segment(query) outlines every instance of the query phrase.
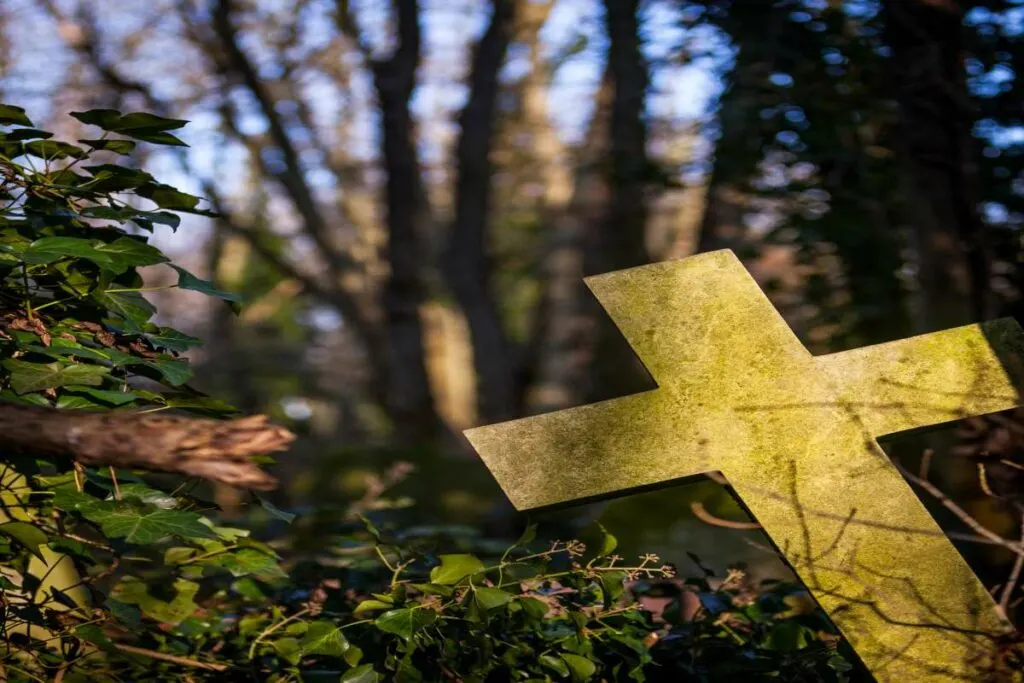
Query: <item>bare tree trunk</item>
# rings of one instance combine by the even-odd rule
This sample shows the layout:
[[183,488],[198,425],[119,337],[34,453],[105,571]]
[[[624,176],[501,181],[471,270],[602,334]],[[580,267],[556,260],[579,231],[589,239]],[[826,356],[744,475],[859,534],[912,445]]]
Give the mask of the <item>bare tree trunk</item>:
[[529,45],[531,67],[523,85],[523,106],[525,121],[533,136],[533,151],[544,187],[542,214],[550,234],[541,263],[541,297],[535,317],[534,339],[529,343],[534,355],[528,360],[531,385],[525,397],[527,413],[535,414],[566,408],[581,402],[592,354],[593,316],[589,315],[591,303],[583,281],[587,228],[594,216],[594,207],[587,204],[595,182],[604,185],[603,179],[596,178],[596,162],[606,142],[608,96],[602,92],[593,120],[577,159],[570,159],[549,118],[547,99],[550,76],[542,59],[539,32],[553,6],[552,2],[540,3],[527,0],[521,9],[523,41]]
[[389,362],[389,408],[395,421],[399,438],[407,442],[433,439],[443,430],[436,411],[424,359],[423,328],[420,309],[426,298],[422,269],[423,252],[422,233],[428,213],[427,200],[419,168],[410,103],[420,59],[421,35],[418,0],[394,0],[393,4],[397,19],[398,46],[389,59],[371,62],[376,92],[380,101],[382,114],[381,149],[386,174],[385,197],[388,231],[386,252],[390,270],[383,291],[387,350]]
[[[648,70],[640,49],[638,9],[640,0],[605,0],[605,25],[610,41],[608,55],[607,75],[613,90],[608,126],[607,193],[606,212],[588,249],[585,270],[589,276],[645,264],[650,260],[646,250],[646,232],[648,212],[648,193],[651,188],[651,168],[646,150],[645,104],[648,81]],[[597,326],[595,356],[591,374],[592,387],[587,400],[598,400],[627,394],[650,388],[651,380],[621,335],[604,312],[594,305]]]
[[473,52],[469,98],[459,118],[461,133],[457,147],[458,176],[456,182],[455,217],[445,257],[445,269],[449,284],[462,309],[470,329],[478,388],[479,418],[486,422],[508,420],[518,415],[521,395],[514,356],[492,288],[492,265],[488,254],[491,222],[492,176],[491,150],[495,127],[495,112],[499,88],[498,77],[512,36],[516,4],[514,0],[491,0],[492,13],[489,25]]
[[975,165],[975,141],[972,135],[975,114],[965,83],[963,36],[963,6],[955,0],[884,0],[883,4],[895,88],[902,115],[902,154],[907,176],[908,202],[917,250],[921,304],[918,324],[923,332],[980,320],[992,314],[989,288],[990,262],[985,227],[977,211],[977,181]]
[[607,217],[602,226],[598,248],[598,263],[605,272],[646,264],[649,259],[645,245],[645,232],[648,213],[648,192],[651,187],[651,168],[646,149],[647,135],[645,112],[648,72],[640,47],[638,14],[639,0],[605,0],[605,23],[610,42],[608,54],[608,67],[614,91],[609,131],[609,165],[610,195]]

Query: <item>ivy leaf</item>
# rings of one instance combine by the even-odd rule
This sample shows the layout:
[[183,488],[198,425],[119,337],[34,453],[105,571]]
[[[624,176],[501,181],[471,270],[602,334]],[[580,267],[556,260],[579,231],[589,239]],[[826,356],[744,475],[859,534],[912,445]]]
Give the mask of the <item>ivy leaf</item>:
[[155,182],[151,182],[136,188],[136,194],[151,200],[161,208],[186,212],[194,211],[199,204],[200,198],[181,191],[171,186]]
[[23,546],[36,557],[42,560],[44,559],[38,547],[45,545],[48,541],[47,535],[37,527],[29,523],[23,522],[8,522],[10,523],[0,524],[0,533],[13,539]]
[[35,140],[24,144],[23,149],[28,153],[34,156],[44,159],[64,159],[68,158],[81,159],[85,158],[89,155],[86,151],[72,144],[53,140]]
[[377,618],[373,623],[382,631],[396,635],[407,641],[419,630],[433,624],[437,616],[435,611],[423,608],[403,608],[389,611]]
[[48,264],[63,258],[82,258],[90,260],[102,267],[107,267],[111,265],[110,256],[97,251],[91,240],[79,238],[59,237],[43,237],[32,242],[22,255],[22,260],[29,264]]
[[99,127],[104,130],[113,132],[115,127],[122,117],[119,111],[111,109],[94,109],[82,112],[70,112],[70,116],[88,125],[93,125]]
[[853,670],[854,666],[841,655],[837,653],[832,655],[827,662],[827,666],[835,671],[842,673],[845,673]]
[[266,578],[283,578],[287,576],[278,564],[277,558],[271,555],[252,548],[243,548],[235,551],[214,556],[209,563],[214,566],[222,567],[236,577],[254,575]]
[[126,155],[131,153],[136,147],[136,143],[130,140],[106,139],[81,139],[77,142],[90,146],[93,150],[102,151],[109,151],[121,155]]
[[91,206],[83,209],[80,213],[83,217],[120,221],[131,221],[142,224],[144,223],[148,229],[152,230],[152,223],[164,224],[175,230],[180,224],[180,217],[173,213],[165,211],[141,211],[133,207]]
[[609,532],[607,530],[604,526],[597,522],[597,525],[602,535],[599,553],[598,557],[603,557],[611,555],[617,547],[617,538]]
[[33,128],[21,128],[5,134],[0,134],[0,139],[4,139],[8,141],[21,141],[37,139],[48,139],[53,137],[53,133]]
[[147,584],[133,577],[125,577],[114,589],[111,594],[113,598],[125,604],[137,606],[143,613],[159,621],[174,625],[191,615],[199,608],[193,600],[199,589],[199,584],[183,579],[178,579],[174,582],[175,596],[170,602],[163,601],[149,594]]
[[146,360],[143,364],[158,371],[163,378],[172,386],[178,386],[183,384],[189,380],[193,374],[191,369],[187,361],[170,359],[154,359],[152,360]]
[[202,340],[188,335],[169,327],[158,327],[156,332],[148,332],[143,335],[155,346],[177,352],[183,352],[194,346],[199,346],[203,344]]
[[71,112],[71,116],[86,124],[93,125],[109,132],[118,133],[136,139],[148,142],[173,146],[187,146],[184,142],[165,131],[182,128],[188,121],[167,118],[144,112],[131,113],[123,115],[118,111],[110,109],[96,109],[83,112]]
[[360,602],[353,611],[353,614],[360,615],[366,612],[382,610],[388,610],[394,607],[392,603],[376,599],[367,599]]
[[546,616],[550,608],[548,604],[543,601],[536,598],[528,597],[519,597],[517,599],[523,610],[528,617],[534,620],[541,620]]
[[241,303],[244,299],[236,294],[217,289],[212,282],[199,278],[185,269],[175,265],[170,266],[179,273],[178,288],[204,293],[209,296],[220,298],[230,302]]
[[93,294],[94,298],[107,309],[127,322],[140,326],[146,322],[155,314],[156,310],[150,302],[140,293],[135,291],[119,292],[98,291]]
[[512,594],[499,588],[488,587],[474,588],[474,599],[477,604],[482,610],[487,611],[506,605],[515,598]]
[[4,104],[0,103],[0,124],[5,125],[33,126],[32,121],[26,116],[24,108],[8,104]]
[[85,385],[96,386],[101,385],[105,376],[109,374],[109,369],[102,366],[85,364],[63,365],[58,362],[46,364],[32,363],[14,359],[3,361],[2,365],[11,372],[11,385],[16,393],[21,394],[69,385]]
[[512,548],[525,546],[531,543],[535,540],[538,526],[536,523],[529,523],[517,541],[513,544]]
[[[161,509],[172,510],[178,507],[178,500],[174,497],[167,493],[150,487],[144,484],[134,483],[121,483],[118,488],[122,497],[126,498],[133,497],[137,498],[147,504],[152,505]],[[114,500],[114,492],[108,495],[107,500]]]
[[83,396],[69,395],[65,394],[58,397],[56,407],[62,410],[97,410],[103,408],[102,404]]
[[299,642],[300,647],[305,654],[313,655],[342,656],[351,646],[342,633],[340,628],[328,621],[318,620],[309,624],[307,632]]
[[449,554],[440,556],[441,564],[430,571],[430,579],[432,583],[447,585],[453,585],[468,577],[483,571],[486,567],[476,556],[465,554]]
[[102,243],[96,246],[96,250],[106,254],[112,261],[116,273],[122,272],[130,267],[152,265],[168,261],[167,257],[158,249],[137,239],[125,236],[110,243]]
[[44,237],[33,242],[22,255],[22,260],[31,264],[46,264],[64,258],[79,258],[86,259],[116,274],[120,274],[134,266],[152,265],[168,261],[160,250],[136,239],[124,235],[111,243],[68,237]]
[[100,164],[89,166],[83,166],[83,170],[89,172],[93,177],[89,184],[90,189],[98,193],[109,193],[133,189],[154,182],[153,176],[143,171],[110,164]]
[[769,633],[764,645],[766,649],[784,652],[793,652],[805,648],[814,637],[814,631],[794,620],[790,619],[775,624]]
[[142,617],[140,610],[134,606],[111,598],[104,600],[104,605],[113,618],[127,627],[135,629],[141,627],[142,623],[141,619]]
[[91,521],[100,525],[105,535],[114,538],[123,538],[126,542],[138,544],[152,544],[172,535],[186,539],[207,538],[216,538],[214,532],[200,522],[201,516],[193,512],[160,509],[144,503],[137,498],[128,498],[102,507],[95,507],[82,511],[84,516]]
[[207,396],[178,395],[164,394],[164,404],[172,408],[188,410],[193,412],[219,415],[223,416],[237,414],[238,410],[230,404],[222,400]]
[[64,391],[85,394],[102,402],[115,406],[121,406],[132,402],[139,398],[137,394],[130,392],[96,389],[84,386],[67,385]]
[[114,643],[99,626],[92,624],[83,624],[75,627],[75,635],[80,638],[98,647],[99,649],[107,651],[114,651]]
[[363,664],[347,671],[341,678],[341,683],[380,683],[384,680],[382,676],[376,672],[371,664]]
[[572,680],[576,683],[580,683],[591,680],[597,669],[593,661],[585,657],[578,655],[564,652],[561,656],[568,667]]
[[539,658],[540,663],[552,670],[560,676],[562,677],[566,677],[570,675],[569,667],[564,660],[553,655],[541,655]]

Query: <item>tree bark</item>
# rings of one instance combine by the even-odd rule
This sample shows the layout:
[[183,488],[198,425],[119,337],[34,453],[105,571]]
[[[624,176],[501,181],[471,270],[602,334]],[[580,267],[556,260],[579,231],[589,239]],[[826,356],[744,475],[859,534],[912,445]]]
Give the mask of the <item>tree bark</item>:
[[605,179],[599,177],[596,168],[607,141],[607,123],[608,93],[602,88],[595,113],[581,149],[571,159],[549,118],[548,100],[550,80],[549,69],[542,59],[539,32],[553,6],[553,2],[542,3],[526,1],[521,9],[523,41],[530,46],[530,70],[524,79],[522,94],[525,121],[533,137],[533,152],[544,187],[542,214],[549,236],[541,261],[541,291],[525,374],[531,382],[525,397],[525,412],[536,414],[567,408],[582,402],[592,354],[593,330],[592,299],[583,282],[587,229],[595,220],[595,209],[603,208]]
[[901,109],[902,147],[899,151],[907,173],[908,205],[918,259],[918,277],[921,301],[918,324],[921,332],[961,325],[991,316],[990,287],[990,258],[985,227],[978,213],[975,143],[971,130],[976,116],[965,83],[963,8],[956,0],[885,0],[882,4],[885,13],[886,37],[892,52],[891,60],[895,95]]
[[[649,193],[652,177],[646,146],[645,106],[648,81],[647,66],[641,52],[639,32],[639,0],[604,0],[605,23],[610,42],[606,77],[610,82],[612,93],[607,126],[607,157],[605,169],[607,200],[605,213],[588,245],[584,266],[586,275],[599,274],[642,265],[649,262],[646,244]],[[596,324],[594,357],[587,400],[595,401],[633,393],[651,388],[652,383],[644,368],[605,312],[595,302],[592,309]]]
[[613,88],[609,134],[609,171],[610,193],[607,217],[603,223],[595,266],[606,272],[646,264],[649,259],[645,245],[645,232],[648,213],[647,194],[651,187],[651,168],[646,149],[647,136],[645,116],[646,95],[649,78],[646,64],[641,52],[638,12],[640,0],[605,0],[605,23],[610,42],[608,53],[608,68]]
[[0,403],[0,452],[15,455],[25,454],[40,457],[70,457],[81,464],[174,473],[204,478],[216,482],[253,490],[272,490],[278,481],[251,461],[252,456],[283,450],[295,438],[292,433],[279,426],[268,424],[265,416],[259,415],[224,421],[150,413],[67,411]]
[[380,102],[382,119],[381,150],[386,173],[385,200],[388,230],[386,250],[389,270],[383,293],[387,348],[390,372],[389,405],[400,440],[407,442],[432,440],[444,431],[435,407],[424,358],[424,336],[420,309],[426,298],[422,272],[424,252],[422,237],[428,211],[427,199],[419,168],[410,103],[421,55],[421,32],[418,0],[392,0],[397,22],[398,46],[389,59],[371,61],[375,88]]
[[494,295],[491,281],[492,267],[488,252],[491,226],[492,172],[491,153],[499,88],[498,78],[513,32],[516,0],[491,0],[492,13],[489,25],[473,52],[469,84],[469,98],[459,117],[461,133],[457,146],[458,173],[456,183],[455,216],[445,256],[445,270],[449,284],[466,317],[473,344],[473,356],[478,385],[478,415],[485,423],[513,419],[519,414],[520,398],[515,360]]

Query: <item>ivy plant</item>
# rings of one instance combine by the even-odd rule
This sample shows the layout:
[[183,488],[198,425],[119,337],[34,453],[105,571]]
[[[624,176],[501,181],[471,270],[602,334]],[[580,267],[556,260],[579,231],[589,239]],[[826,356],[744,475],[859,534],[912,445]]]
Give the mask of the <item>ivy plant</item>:
[[[715,583],[706,575],[684,582],[652,555],[630,562],[614,555],[616,540],[608,533],[590,554],[578,541],[539,541],[534,526],[507,548],[493,540],[388,527],[386,504],[374,505],[374,520],[340,509],[318,556],[289,555],[289,535],[257,538],[253,530],[219,525],[212,504],[189,494],[189,481],[162,485],[145,472],[83,467],[67,460],[0,452],[0,679],[15,681],[185,681],[216,680],[373,682],[378,681],[844,681],[856,679],[855,661],[819,610],[793,610],[802,588],[780,583],[752,588],[733,577]],[[239,304],[239,299],[171,262],[148,238],[155,229],[179,230],[182,215],[210,216],[200,198],[171,187],[129,163],[137,144],[183,146],[174,133],[185,121],[105,109],[70,114],[92,132],[89,137],[66,143],[35,127],[21,107],[0,106],[0,402],[73,411],[174,411],[229,418],[235,409],[188,386],[193,371],[183,354],[201,341],[158,322],[139,268],[173,268],[174,286]],[[657,617],[643,608],[643,596],[661,585],[701,599],[698,613],[685,616],[675,603]],[[279,523],[293,516],[264,504]]]

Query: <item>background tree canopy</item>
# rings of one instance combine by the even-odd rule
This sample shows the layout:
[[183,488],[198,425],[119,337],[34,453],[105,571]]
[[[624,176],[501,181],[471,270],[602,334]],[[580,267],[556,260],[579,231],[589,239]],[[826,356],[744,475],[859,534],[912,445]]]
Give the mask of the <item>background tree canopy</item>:
[[[122,283],[98,306],[160,313],[137,332],[190,360],[193,386],[221,403],[175,406],[219,413],[229,403],[245,414],[264,413],[300,435],[288,456],[270,470],[284,482],[257,513],[301,514],[293,526],[297,547],[313,547],[337,500],[374,500],[400,526],[424,522],[513,540],[522,526],[459,432],[471,426],[582,404],[649,388],[652,382],[581,282],[584,276],[725,247],[737,252],[809,349],[819,354],[1004,315],[1024,317],[1024,129],[1020,93],[1024,6],[1019,0],[391,0],[9,0],[0,5],[0,100],[26,108],[3,111],[6,134],[26,129],[22,115],[56,137],[21,133],[3,143],[37,145],[36,163],[74,154],[55,140],[83,141],[112,174],[110,193],[132,188],[140,196],[93,218],[124,222],[124,240],[156,232],[127,256],[74,254]],[[895,440],[889,451],[915,470],[927,450],[932,475],[965,514],[1002,536],[1020,538],[1024,481],[1024,426],[1018,412]],[[772,559],[714,523],[743,521],[743,512],[721,484],[710,482],[663,494],[619,501],[553,521],[567,537],[598,516],[641,531],[627,537],[614,528],[623,555],[651,552],[657,540],[694,551],[719,570],[740,561],[767,576],[786,577]],[[921,495],[1010,613],[1020,604],[1013,552],[964,539],[964,522],[924,490]],[[240,525],[248,495],[225,485],[193,489]],[[106,385],[76,375],[62,384],[93,389],[40,397],[49,404],[101,401]],[[147,358],[130,373],[178,386],[177,358]],[[172,270],[147,249],[156,246],[187,270]],[[118,112],[146,112],[153,118],[125,123]],[[185,211],[174,233],[165,213]],[[96,124],[115,135],[99,144]]]

